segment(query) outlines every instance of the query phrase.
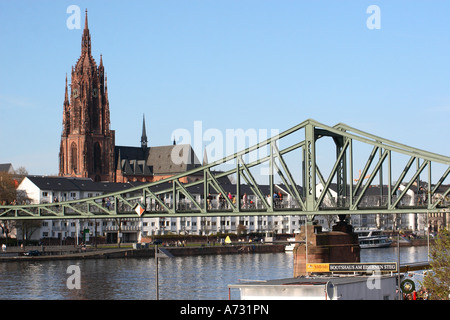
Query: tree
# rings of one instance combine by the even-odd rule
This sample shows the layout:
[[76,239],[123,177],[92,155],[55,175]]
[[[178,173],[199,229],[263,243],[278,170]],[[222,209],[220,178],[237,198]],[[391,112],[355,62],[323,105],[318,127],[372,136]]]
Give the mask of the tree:
[[25,167],[19,167],[13,174],[6,172],[0,172],[0,204],[6,205],[9,204],[13,204],[14,202],[21,203],[27,199],[26,194],[20,193],[18,195],[17,188],[20,183],[26,176],[28,173]]
[[9,236],[11,234],[14,227],[14,222],[11,220],[0,220],[0,229],[5,236],[6,240],[4,241],[8,242]]
[[246,226],[242,224],[238,224],[237,229],[237,234],[240,235],[245,234],[247,230]]
[[434,244],[430,249],[431,271],[427,273],[422,284],[430,294],[430,299],[445,300],[450,300],[450,233],[446,228],[439,231]]
[[39,220],[23,220],[19,221],[15,221],[15,228],[21,231],[22,239],[23,243],[26,245],[28,240],[32,239],[32,235],[41,228],[42,224],[43,223]]
[[11,204],[15,199],[16,201],[16,182],[11,174],[4,172],[0,172],[0,204]]

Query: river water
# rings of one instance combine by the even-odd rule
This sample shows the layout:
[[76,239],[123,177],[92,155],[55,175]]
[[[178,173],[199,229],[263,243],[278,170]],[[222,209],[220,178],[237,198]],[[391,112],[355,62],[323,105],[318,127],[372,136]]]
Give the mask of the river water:
[[[0,262],[0,300],[13,299],[80,300],[151,300],[156,298],[156,266],[154,258],[133,258],[127,259],[58,260],[52,261]],[[158,278],[160,299],[173,300],[228,300],[229,291],[226,285],[239,283],[240,280],[262,280],[293,277],[293,253],[266,253],[264,254],[238,254],[165,258],[159,259]],[[397,247],[361,250],[361,262],[397,262]],[[428,252],[426,247],[401,247],[400,263],[427,261]],[[78,267],[80,288],[69,288],[75,281],[70,280],[75,273],[67,268],[74,265]],[[231,299],[239,299],[239,290],[231,290]]]

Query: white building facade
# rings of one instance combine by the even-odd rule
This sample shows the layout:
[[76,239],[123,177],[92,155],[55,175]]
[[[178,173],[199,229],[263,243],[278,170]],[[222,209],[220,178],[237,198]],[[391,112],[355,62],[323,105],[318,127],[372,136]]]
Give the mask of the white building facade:
[[[210,235],[220,233],[226,233],[249,234],[254,233],[269,234],[292,234],[298,232],[307,219],[302,215],[266,216],[248,215],[244,216],[200,217],[166,217],[114,219],[65,219],[43,220],[41,229],[33,235],[33,239],[52,238],[62,239],[73,238],[82,234],[86,237],[101,236],[106,237],[107,241],[116,243],[119,236],[122,242],[139,242],[142,237],[149,237],[157,235]],[[18,191],[27,202],[32,204],[45,203],[50,203],[87,198],[106,194],[127,189],[136,186],[131,183],[114,183],[94,182],[90,179],[34,176],[27,176],[18,187]],[[425,230],[427,223],[426,215],[421,215],[412,213],[397,216],[376,214],[370,215],[361,215],[355,214],[351,216],[351,224],[355,227],[374,227],[386,229],[409,229],[415,231]],[[330,230],[338,216],[317,215],[314,220],[326,230]],[[277,206],[289,209],[299,205],[292,202],[290,196],[285,192],[282,201],[277,201]],[[261,202],[255,195],[248,195],[248,205],[256,208],[262,206]],[[211,206],[213,210],[219,208],[218,194],[212,194]],[[373,200],[369,194],[364,200],[368,205],[377,200],[377,192],[374,188]],[[187,199],[177,199],[177,204],[188,206]],[[197,201],[202,205],[203,201],[201,194],[193,194]],[[172,201],[170,194],[163,201],[169,205]],[[328,194],[324,200],[325,205],[331,201]],[[321,185],[317,185],[317,195],[321,194]],[[331,197],[336,197],[336,193],[331,188],[330,193]],[[276,186],[276,190],[283,190],[282,186]],[[146,205],[154,209],[154,204],[150,203]],[[417,198],[411,195],[410,202]],[[270,204],[272,200],[269,196],[267,200]]]
[[[300,230],[300,226],[305,223],[305,218],[301,216],[254,216],[250,215],[238,217],[233,216],[213,217],[135,218],[119,219],[64,219],[44,220],[39,231],[33,235],[33,240],[39,240],[43,238],[57,238],[63,240],[69,238],[75,238],[84,232],[86,237],[105,236],[108,242],[117,242],[117,237],[121,237],[122,242],[138,242],[143,237],[172,234],[177,235],[208,235],[220,233],[263,233],[290,234]],[[80,199],[97,196],[133,187],[131,183],[112,183],[94,182],[90,179],[34,176],[27,176],[18,187],[18,192],[22,194],[21,198],[31,204],[50,203]],[[260,202],[254,195],[248,195],[248,205],[261,206]],[[212,194],[211,208],[219,208],[218,195]],[[196,197],[201,204],[201,195],[197,193]],[[171,203],[172,199],[164,198],[165,203]],[[284,205],[290,205],[287,197]]]

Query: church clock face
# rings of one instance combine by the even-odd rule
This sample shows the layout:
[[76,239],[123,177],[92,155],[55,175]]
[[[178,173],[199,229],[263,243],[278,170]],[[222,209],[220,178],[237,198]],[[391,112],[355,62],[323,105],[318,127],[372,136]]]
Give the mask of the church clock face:
[[76,89],[73,89],[73,97],[76,98],[78,97],[78,89],[74,88]]
[[93,94],[93,97],[97,97],[98,95],[98,90],[99,89],[95,88],[93,90],[92,96]]

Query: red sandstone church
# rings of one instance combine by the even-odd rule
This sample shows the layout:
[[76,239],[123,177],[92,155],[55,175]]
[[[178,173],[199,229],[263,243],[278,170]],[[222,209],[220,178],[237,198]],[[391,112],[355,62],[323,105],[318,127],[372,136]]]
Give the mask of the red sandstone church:
[[[91,36],[88,28],[87,9],[81,45],[81,55],[71,73],[70,93],[66,76],[65,95],[63,113],[63,124],[59,157],[59,175],[65,177],[81,177],[90,178],[95,181],[125,182],[132,181],[153,182],[190,170],[201,165],[190,145],[172,145],[152,147],[148,147],[144,118],[143,122],[141,142],[141,147],[121,146],[115,146],[115,131],[110,129],[110,113],[106,74],[101,55],[98,67],[91,53]],[[178,157],[177,162],[172,160],[173,151],[177,153]],[[198,177],[186,177],[183,182],[187,182]],[[179,158],[183,159],[180,164]]]

